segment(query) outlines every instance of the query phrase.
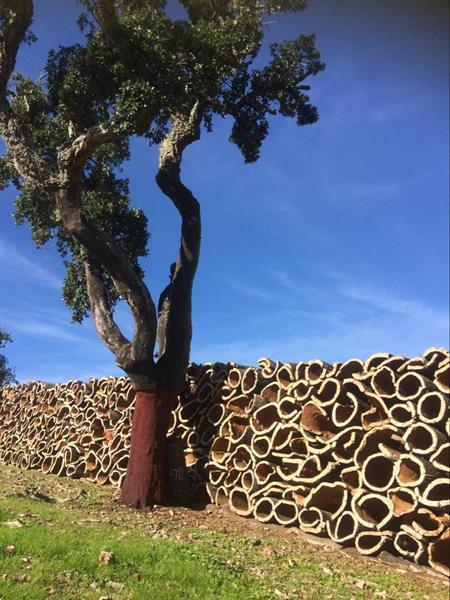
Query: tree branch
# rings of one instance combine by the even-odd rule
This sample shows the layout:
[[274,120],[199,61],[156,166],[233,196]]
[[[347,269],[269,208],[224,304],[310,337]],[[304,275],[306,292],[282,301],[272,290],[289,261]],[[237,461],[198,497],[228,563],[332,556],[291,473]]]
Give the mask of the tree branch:
[[95,126],[87,130],[87,132],[77,137],[68,148],[63,148],[58,151],[58,166],[60,175],[59,182],[59,186],[65,187],[81,180],[83,174],[83,170],[87,160],[95,151],[100,146],[104,144],[116,142],[120,139],[121,135],[114,130],[99,126]]
[[161,145],[159,170],[156,177],[156,182],[165,195],[169,197],[177,209],[182,219],[180,247],[173,279],[169,312],[166,326],[164,351],[157,363],[158,377],[165,388],[177,390],[182,384],[188,363],[192,333],[191,318],[191,303],[192,287],[199,257],[201,234],[200,205],[191,192],[180,180],[180,168],[183,152],[187,146],[200,138],[201,110],[197,101],[189,115],[174,115],[172,123],[172,129]]
[[40,185],[44,187],[48,186],[52,179],[52,172],[48,165],[31,149],[29,144],[25,139],[19,123],[13,114],[6,99],[0,99],[0,134],[5,142],[10,157],[14,167],[19,175],[25,180],[33,180]]
[[116,45],[122,47],[124,42],[122,29],[119,22],[114,4],[114,0],[98,0],[97,4],[93,12],[101,28],[107,37]]
[[115,6],[114,0],[98,0],[93,13],[101,29],[110,43],[117,51],[123,65],[129,69],[133,70],[136,66],[130,41],[120,22]]
[[105,344],[114,355],[120,356],[126,346],[130,346],[130,341],[123,335],[115,322],[111,311],[107,301],[104,283],[100,275],[98,267],[93,259],[88,259],[84,262],[87,286],[87,289],[91,306],[91,312],[97,331]]
[[116,356],[117,362],[127,373],[135,384],[140,386],[143,378],[147,381],[151,381],[154,369],[153,354],[156,332],[156,310],[150,294],[144,283],[134,269],[126,253],[121,250],[110,237],[101,231],[82,214],[79,198],[79,184],[72,184],[68,187],[59,189],[55,193],[57,207],[64,227],[110,275],[118,292],[127,302],[132,312],[135,324],[133,339],[130,343],[121,333],[114,321],[107,304],[103,283],[95,270],[95,265],[91,262],[86,264],[86,273],[90,300],[96,325],[100,324],[99,333],[108,347]]
[[32,0],[16,0],[12,2],[0,0],[0,16],[3,20],[3,25],[0,31],[0,96],[2,99],[6,98],[9,79],[14,69],[18,50],[32,21],[33,11],[33,5]]
[[[130,73],[134,72],[136,68],[136,53],[133,53],[132,43],[123,28],[116,11],[114,0],[99,0],[93,10],[93,14],[105,36],[116,50],[123,66],[127,68]],[[135,131],[138,135],[142,135],[149,129],[154,113],[154,109],[150,106],[144,106],[137,116],[135,123]]]
[[50,176],[50,170],[40,158],[30,149],[29,145],[25,140],[20,125],[11,110],[7,98],[7,88],[9,80],[14,69],[18,50],[32,21],[33,9],[32,0],[18,0],[11,2],[0,0],[0,16],[3,22],[0,31],[0,134],[5,142],[15,168],[19,174],[24,180],[33,179],[42,185],[47,182]]

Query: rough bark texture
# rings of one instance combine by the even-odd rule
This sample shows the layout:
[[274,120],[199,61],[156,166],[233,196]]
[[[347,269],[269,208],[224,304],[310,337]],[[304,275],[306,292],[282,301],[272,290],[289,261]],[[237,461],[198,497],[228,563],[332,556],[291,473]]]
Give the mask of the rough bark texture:
[[166,436],[170,420],[170,414],[176,400],[176,393],[159,390],[141,390],[136,393],[135,408],[132,427],[130,454],[126,477],[121,492],[121,501],[126,505],[137,508],[143,508],[161,503],[164,498],[166,443]]
[[4,25],[0,32],[0,93],[2,97],[6,97],[6,90],[10,76],[14,69],[18,49],[32,20],[33,10],[33,4],[31,0],[15,0],[15,3],[10,3],[10,7],[3,1],[0,6],[0,12],[1,16],[4,20]]
[[[62,189],[55,193],[57,206],[65,229],[79,242],[84,246],[92,258],[85,263],[86,275],[92,315],[98,332],[103,341],[115,356],[117,364],[126,371],[136,389],[156,387],[154,371],[153,352],[156,330],[156,310],[148,289],[133,268],[130,259],[115,243],[84,216],[81,211],[78,186],[74,185],[67,189]],[[102,265],[110,274],[119,293],[127,302],[134,317],[135,325],[133,340],[129,341],[120,331],[115,323],[106,301],[103,282],[99,274],[98,265]]]
[[159,386],[178,391],[183,383],[189,360],[189,353],[192,334],[191,315],[191,298],[193,281],[198,263],[200,249],[201,233],[200,205],[189,189],[181,182],[180,171],[182,156],[186,147],[200,138],[200,128],[201,112],[197,102],[188,115],[174,115],[172,123],[172,130],[161,145],[160,152],[160,166],[156,179],[157,184],[166,196],[172,201],[182,219],[180,247],[172,284],[170,308],[166,326],[164,351],[157,363]]

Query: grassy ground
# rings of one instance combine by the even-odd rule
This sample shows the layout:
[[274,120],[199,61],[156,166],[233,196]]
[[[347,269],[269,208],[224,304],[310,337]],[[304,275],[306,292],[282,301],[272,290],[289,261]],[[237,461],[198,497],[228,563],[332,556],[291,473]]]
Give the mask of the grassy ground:
[[[405,562],[391,559],[387,562],[361,558],[351,550],[343,550],[327,541],[308,540],[296,528],[285,529],[238,518],[224,510],[209,506],[202,510],[162,507],[149,512],[137,512],[120,506],[115,499],[116,489],[96,487],[88,483],[0,466],[0,600],[69,599],[209,600],[238,599],[254,600],[299,598],[309,600],[378,598],[383,599],[448,600],[448,582],[426,570]],[[101,551],[114,553],[108,565],[99,563]],[[36,490],[54,500],[36,498]]]

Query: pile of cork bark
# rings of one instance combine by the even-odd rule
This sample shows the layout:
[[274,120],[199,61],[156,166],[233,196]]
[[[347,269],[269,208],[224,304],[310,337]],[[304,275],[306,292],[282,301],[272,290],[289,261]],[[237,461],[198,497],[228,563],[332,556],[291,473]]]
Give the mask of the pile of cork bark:
[[[205,489],[214,503],[228,505],[236,514],[288,526],[298,526],[305,532],[328,537],[343,545],[354,545],[362,554],[375,555],[385,549],[423,565],[427,563],[442,573],[449,575],[450,531],[449,352],[440,348],[430,348],[420,357],[409,359],[384,353],[372,355],[365,362],[355,359],[331,365],[319,360],[296,363],[281,363],[262,358],[258,368],[219,364],[191,365],[169,429],[169,440],[181,439],[191,489],[194,495]],[[0,462],[72,477],[86,477],[98,484],[121,485],[128,460],[134,394],[126,378],[105,378],[86,382],[73,381],[53,386],[39,382],[2,389],[0,397]]]
[[[111,484],[120,487],[125,475],[128,462],[134,404],[134,392],[128,379],[124,377],[106,377],[85,382],[73,380],[63,384],[54,385],[42,382],[33,382],[0,389],[0,463],[15,465],[24,469],[35,469],[47,473],[75,478],[84,477],[99,485]],[[169,450],[174,440],[181,440],[187,469],[184,476],[188,481],[191,496],[195,497],[205,490],[205,477],[204,468],[208,460],[208,453],[225,413],[221,392],[232,365],[216,364],[190,365],[185,387],[172,414],[172,420],[168,434]],[[169,451],[169,462],[173,454]]]

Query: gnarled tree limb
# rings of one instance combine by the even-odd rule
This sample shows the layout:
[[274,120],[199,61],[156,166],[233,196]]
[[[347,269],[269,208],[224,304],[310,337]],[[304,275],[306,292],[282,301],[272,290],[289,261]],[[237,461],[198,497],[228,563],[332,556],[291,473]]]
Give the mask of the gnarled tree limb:
[[33,5],[32,0],[16,0],[13,2],[5,0],[0,0],[0,17],[3,22],[0,32],[0,95],[2,99],[6,97],[9,79],[14,69],[18,50],[32,21],[33,11]]
[[34,152],[23,136],[20,126],[10,108],[7,98],[8,93],[7,88],[10,78],[15,66],[18,50],[32,21],[33,11],[33,5],[32,0],[0,0],[0,16],[2,23],[0,30],[0,133],[5,142],[15,168],[19,174],[24,180],[33,179],[41,184],[48,182],[50,176],[50,172],[47,166]]
[[127,302],[132,312],[135,323],[133,339],[130,343],[121,333],[114,321],[107,305],[103,283],[92,262],[85,262],[89,296],[95,323],[100,336],[111,351],[115,354],[118,365],[126,371],[137,389],[152,387],[154,364],[152,356],[156,332],[156,310],[149,291],[133,267],[126,253],[122,251],[112,239],[101,231],[82,214],[79,198],[79,186],[75,184],[55,192],[56,203],[64,228],[95,258],[95,262],[109,273],[118,292]]
[[95,259],[88,258],[84,263],[88,293],[91,307],[91,313],[97,330],[102,339],[107,346],[116,356],[120,356],[124,349],[130,346],[130,342],[122,333],[115,322],[109,305],[106,296],[104,283],[102,279],[99,266],[95,264]]
[[119,141],[121,137],[118,132],[103,126],[90,127],[84,134],[79,136],[72,142],[70,146],[59,150],[58,155],[58,167],[60,175],[58,183],[60,187],[65,187],[81,180],[83,174],[83,170],[87,160],[95,151],[101,145]]
[[161,145],[159,170],[156,176],[156,182],[165,195],[169,197],[178,211],[182,219],[180,247],[173,279],[169,311],[165,335],[165,349],[157,363],[158,377],[166,388],[177,390],[184,380],[184,374],[189,362],[189,353],[192,334],[191,317],[191,304],[192,286],[199,258],[201,234],[200,205],[191,192],[181,181],[180,169],[183,152],[188,145],[199,139],[200,135],[201,109],[197,101],[189,115],[174,115],[171,131]]

